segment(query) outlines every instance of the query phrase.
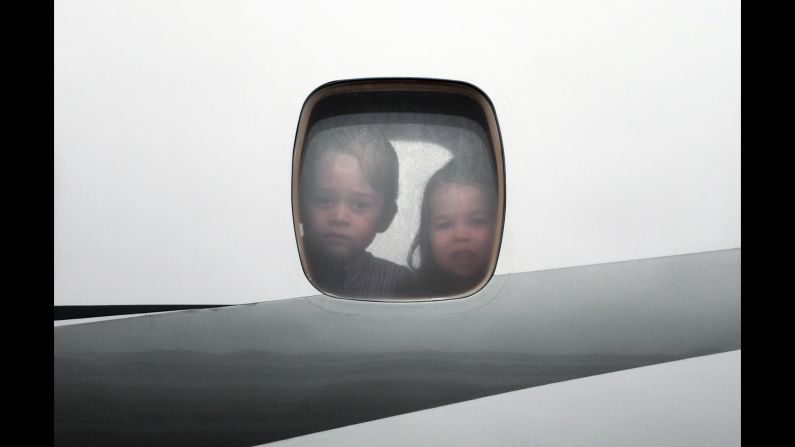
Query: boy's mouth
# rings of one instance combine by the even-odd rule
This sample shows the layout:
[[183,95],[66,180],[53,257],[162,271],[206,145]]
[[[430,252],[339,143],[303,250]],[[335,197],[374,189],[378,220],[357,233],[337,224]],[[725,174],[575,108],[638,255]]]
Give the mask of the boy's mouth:
[[340,244],[346,243],[350,241],[349,237],[343,234],[339,233],[327,233],[323,235],[323,239],[327,242],[335,245]]

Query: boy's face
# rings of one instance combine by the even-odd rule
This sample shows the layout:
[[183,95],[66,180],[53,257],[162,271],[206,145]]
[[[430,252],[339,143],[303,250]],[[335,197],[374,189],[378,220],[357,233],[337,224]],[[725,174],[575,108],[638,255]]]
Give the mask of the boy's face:
[[486,202],[485,196],[479,187],[466,184],[453,183],[443,185],[431,195],[431,219],[430,224],[431,248],[436,263],[442,270],[462,278],[471,278],[484,272],[490,256],[494,232],[494,219],[492,210]]
[[374,189],[367,180],[358,159],[352,154],[329,152],[320,157],[315,171],[309,174],[315,176],[306,198],[307,204],[303,218],[305,237],[311,241],[314,247],[331,260],[346,261],[367,248],[377,233],[386,229],[384,224],[385,206],[383,195]]

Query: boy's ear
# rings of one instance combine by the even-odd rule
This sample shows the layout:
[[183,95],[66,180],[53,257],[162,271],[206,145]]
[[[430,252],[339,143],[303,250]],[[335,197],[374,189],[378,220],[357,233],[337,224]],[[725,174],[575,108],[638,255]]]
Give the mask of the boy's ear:
[[383,233],[388,229],[392,222],[397,212],[397,207],[396,202],[393,201],[385,206],[378,224],[377,231],[379,233]]

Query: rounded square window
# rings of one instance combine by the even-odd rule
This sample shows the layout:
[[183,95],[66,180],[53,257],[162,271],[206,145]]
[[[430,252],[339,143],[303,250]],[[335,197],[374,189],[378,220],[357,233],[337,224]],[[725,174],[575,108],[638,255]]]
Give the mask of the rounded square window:
[[494,274],[502,233],[505,203],[504,163],[496,115],[488,98],[478,89],[462,82],[414,79],[371,79],[334,82],[320,87],[308,97],[300,115],[294,151],[292,192],[295,232],[303,269],[310,282],[320,291],[334,297],[365,300],[398,301],[461,298],[479,291]]

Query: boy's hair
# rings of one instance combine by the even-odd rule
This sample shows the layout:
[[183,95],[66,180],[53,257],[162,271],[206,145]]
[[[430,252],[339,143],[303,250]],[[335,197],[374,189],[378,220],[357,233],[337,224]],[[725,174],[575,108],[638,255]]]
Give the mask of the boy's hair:
[[[496,220],[496,202],[497,196],[496,173],[493,160],[484,157],[474,156],[461,156],[453,159],[431,176],[426,185],[421,206],[419,229],[410,247],[407,258],[407,265],[422,279],[429,279],[441,273],[434,259],[431,248],[430,236],[431,222],[431,200],[433,193],[445,184],[462,184],[478,186],[484,195],[491,212]],[[415,255],[419,249],[419,265]]]
[[388,206],[395,203],[398,195],[398,182],[399,164],[397,154],[394,148],[387,139],[372,127],[358,126],[346,126],[325,129],[310,135],[304,150],[300,181],[302,189],[311,187],[319,161],[324,154],[331,153],[343,153],[352,155],[358,160],[364,175],[371,186],[384,197],[384,203]]

